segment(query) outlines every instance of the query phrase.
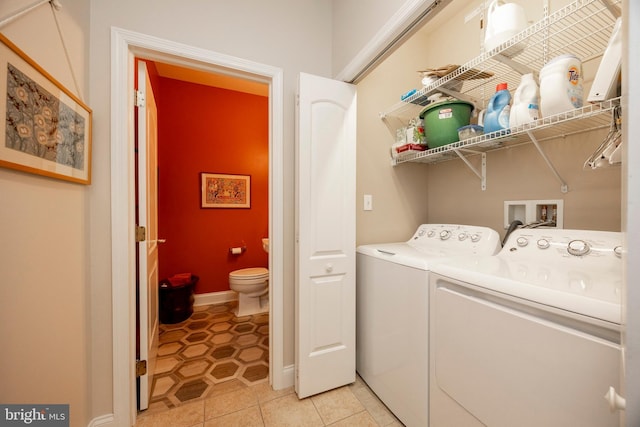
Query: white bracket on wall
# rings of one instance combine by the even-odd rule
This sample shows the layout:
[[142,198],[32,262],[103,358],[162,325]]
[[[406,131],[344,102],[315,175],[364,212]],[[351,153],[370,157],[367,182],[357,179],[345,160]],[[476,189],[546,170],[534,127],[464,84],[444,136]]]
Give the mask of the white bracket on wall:
[[543,159],[551,170],[557,179],[561,184],[561,193],[568,193],[568,186],[549,159],[542,149],[538,141],[530,131],[525,131],[539,152]]
[[514,60],[502,54],[497,54],[492,58],[506,65],[517,72],[522,75],[532,73],[534,76],[537,81],[539,77],[539,73],[530,67]]
[[[472,150],[454,149],[454,151],[458,156],[481,181],[481,187],[482,191],[486,191],[486,153],[484,152],[480,153]],[[481,169],[479,172],[470,162],[460,151],[466,151],[475,154],[481,154]]]

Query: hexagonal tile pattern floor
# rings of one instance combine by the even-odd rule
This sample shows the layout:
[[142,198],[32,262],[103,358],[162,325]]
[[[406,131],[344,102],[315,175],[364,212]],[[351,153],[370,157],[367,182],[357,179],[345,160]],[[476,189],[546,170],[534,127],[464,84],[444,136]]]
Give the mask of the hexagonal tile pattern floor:
[[205,398],[216,392],[216,388],[223,387],[230,381],[240,381],[249,386],[268,381],[268,331],[269,313],[238,318],[234,316],[232,311],[237,302],[229,303],[194,307],[194,312],[190,318],[180,323],[160,325],[158,354],[153,382],[150,409],[161,410],[176,407],[182,404]]

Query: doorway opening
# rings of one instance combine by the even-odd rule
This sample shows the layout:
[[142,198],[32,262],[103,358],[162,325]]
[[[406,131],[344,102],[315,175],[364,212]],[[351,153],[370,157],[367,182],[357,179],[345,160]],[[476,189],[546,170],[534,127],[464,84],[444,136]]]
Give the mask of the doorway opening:
[[[157,180],[157,190],[138,202],[157,206],[157,221],[148,220],[149,225],[157,225],[158,247],[158,277],[166,279],[160,293],[160,324],[150,325],[149,342],[156,336],[159,341],[149,348],[146,394],[140,397],[140,409],[157,412],[209,397],[224,388],[242,384],[250,386],[268,381],[269,313],[254,312],[238,301],[234,292],[229,290],[229,272],[268,268],[268,246],[262,242],[268,235],[268,178],[269,174],[268,107],[269,86],[264,83],[137,58],[145,63],[153,94],[147,89],[144,99],[148,109],[157,104],[157,133],[157,150],[148,149],[157,155],[157,170],[150,158],[140,164],[139,179],[144,173],[148,182]],[[173,282],[179,282],[178,273],[196,277],[194,311],[174,307],[169,291]],[[212,181],[207,187],[215,186],[216,199],[205,200],[205,180]],[[239,191],[240,206],[234,206],[231,191]],[[260,297],[262,309],[268,304],[268,298]],[[142,155],[139,140],[137,154]],[[231,249],[235,246],[240,249],[234,254]],[[150,314],[148,319],[158,319]]]
[[263,83],[269,86],[269,259],[270,285],[269,354],[269,382],[275,390],[288,386],[289,378],[285,378],[283,362],[283,188],[283,73],[281,69],[154,37],[117,28],[112,28],[111,109],[111,196],[112,244],[113,400],[114,420],[116,425],[135,424],[136,414],[135,347],[136,307],[135,283],[136,279],[134,233],[135,213],[134,132],[134,107],[131,101],[134,84],[134,57],[139,57],[200,71],[230,76]]

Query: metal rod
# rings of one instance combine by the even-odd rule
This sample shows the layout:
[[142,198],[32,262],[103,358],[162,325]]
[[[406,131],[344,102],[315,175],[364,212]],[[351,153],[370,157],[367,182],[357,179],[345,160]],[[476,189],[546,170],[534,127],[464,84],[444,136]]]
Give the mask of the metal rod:
[[525,131],[533,143],[548,166],[561,184],[561,192],[566,193],[568,190],[568,186],[561,176],[559,174],[554,166],[544,152],[541,147],[538,141],[530,131]]
[[26,14],[40,6],[46,3],[50,3],[52,0],[41,0],[36,3],[32,5],[27,7],[20,11],[15,13],[12,15],[0,21],[0,28]]

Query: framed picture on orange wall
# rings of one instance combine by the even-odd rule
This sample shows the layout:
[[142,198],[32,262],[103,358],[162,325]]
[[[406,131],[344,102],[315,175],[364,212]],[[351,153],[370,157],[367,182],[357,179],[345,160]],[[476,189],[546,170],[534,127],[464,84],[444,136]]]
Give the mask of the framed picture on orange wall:
[[250,175],[221,174],[201,172],[201,208],[250,208]]

